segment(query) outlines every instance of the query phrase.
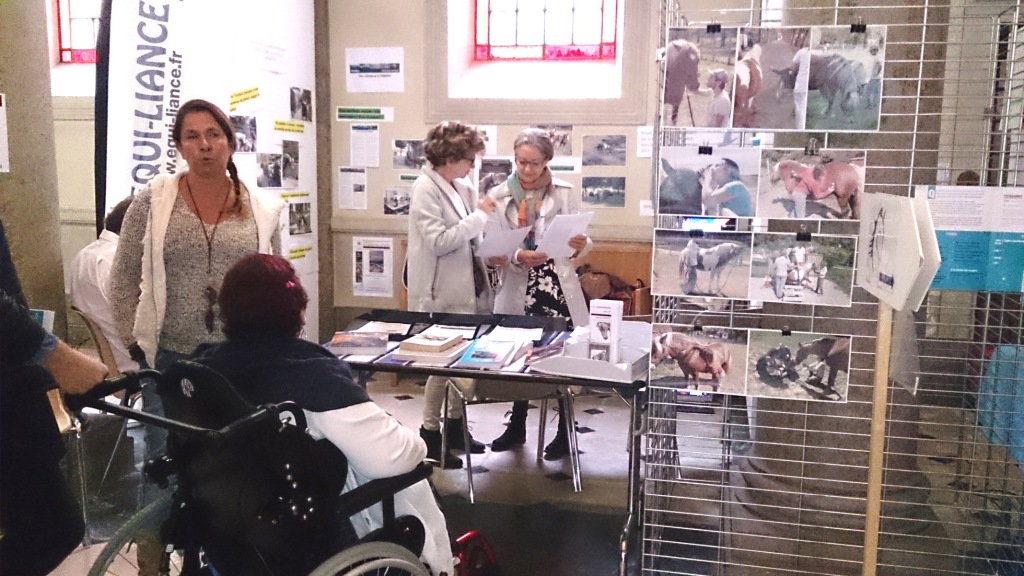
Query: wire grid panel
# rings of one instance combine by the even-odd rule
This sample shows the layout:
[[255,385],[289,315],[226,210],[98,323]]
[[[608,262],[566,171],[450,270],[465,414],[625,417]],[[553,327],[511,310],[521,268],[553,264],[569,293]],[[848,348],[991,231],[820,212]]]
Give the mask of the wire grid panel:
[[[878,545],[864,548],[878,304],[874,297],[855,287],[850,309],[767,302],[721,301],[655,296],[653,321],[663,323],[849,334],[853,336],[848,398],[845,404],[720,396],[692,397],[652,382],[644,484],[643,572],[651,574],[854,574],[1024,574],[1024,477],[1012,441],[995,436],[985,417],[1004,420],[1023,408],[1024,373],[987,379],[994,366],[1015,365],[1001,356],[1021,350],[1021,300],[1018,294],[933,291],[911,320],[920,342],[921,358],[908,386],[891,382],[887,394],[884,480]],[[886,66],[879,131],[867,133],[775,133],[775,147],[803,147],[812,136],[822,147],[866,150],[866,192],[909,195],[917,184],[1024,185],[1022,119],[1024,104],[1024,40],[1019,9],[1014,2],[892,2],[869,5],[821,7],[819,2],[788,2],[781,21],[785,25],[839,25],[858,21],[887,27]],[[719,22],[724,26],[758,25],[761,11],[755,7],[698,11],[683,2],[663,1],[662,23],[666,28]],[[746,223],[754,231],[856,234],[856,224],[847,221],[780,221]],[[660,107],[655,145],[680,145],[686,129],[662,125]],[[1023,435],[1024,423],[1007,426]],[[741,143],[754,135],[738,131]]]

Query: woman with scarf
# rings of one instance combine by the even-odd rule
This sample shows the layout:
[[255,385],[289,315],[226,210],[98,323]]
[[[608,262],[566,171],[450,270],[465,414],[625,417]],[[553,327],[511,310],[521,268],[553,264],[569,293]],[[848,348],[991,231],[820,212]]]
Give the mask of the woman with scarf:
[[[494,313],[565,317],[570,327],[587,325],[589,321],[588,309],[572,260],[586,254],[592,247],[592,241],[585,235],[577,235],[569,240],[569,246],[575,251],[571,258],[550,258],[535,248],[557,214],[578,214],[581,200],[570,184],[553,178],[548,165],[554,154],[554,145],[546,131],[531,128],[520,133],[514,141],[515,169],[510,177],[490,193],[498,203],[490,218],[502,229],[531,228],[522,246],[509,255],[509,263],[500,269],[501,284],[495,297]],[[507,430],[490,444],[492,451],[500,452],[525,443],[528,401],[515,401]],[[552,460],[568,455],[564,402],[560,400],[558,433],[545,449],[545,459]]]

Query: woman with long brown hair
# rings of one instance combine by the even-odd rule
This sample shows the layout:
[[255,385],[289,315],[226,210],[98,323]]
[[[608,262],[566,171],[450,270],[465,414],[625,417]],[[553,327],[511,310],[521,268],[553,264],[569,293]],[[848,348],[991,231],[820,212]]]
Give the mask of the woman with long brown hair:
[[[204,100],[190,100],[180,107],[171,132],[180,157],[187,162],[187,170],[156,176],[137,194],[124,220],[111,276],[112,309],[122,340],[135,357],[143,357],[146,364],[160,370],[191,354],[198,344],[224,340],[215,308],[218,289],[227,270],[242,257],[256,252],[281,254],[280,214],[286,203],[242,184],[232,157],[237,145],[230,120],[218,106]],[[147,451],[151,457],[161,454],[165,432],[148,427]],[[144,392],[145,407],[159,413],[159,396]]]

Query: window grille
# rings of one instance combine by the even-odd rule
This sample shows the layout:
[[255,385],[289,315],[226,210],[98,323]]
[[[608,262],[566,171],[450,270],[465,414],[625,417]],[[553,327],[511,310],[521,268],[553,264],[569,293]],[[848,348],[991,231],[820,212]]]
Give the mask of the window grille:
[[475,61],[504,60],[615,60],[617,53],[617,0],[476,0],[475,35]]
[[102,0],[58,0],[57,7],[59,54],[59,62],[64,63],[95,63],[97,58],[96,44]]

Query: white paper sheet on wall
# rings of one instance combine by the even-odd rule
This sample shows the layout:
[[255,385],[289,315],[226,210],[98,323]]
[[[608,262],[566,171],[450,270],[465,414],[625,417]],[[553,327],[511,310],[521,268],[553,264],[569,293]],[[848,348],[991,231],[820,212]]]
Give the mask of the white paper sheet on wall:
[[404,92],[404,47],[376,47],[372,48],[346,48],[346,88],[349,93]]
[[367,181],[365,168],[357,167],[339,167],[338,178],[338,207],[342,209],[356,209],[365,210],[367,207]]
[[0,94],[0,172],[10,172],[9,148],[7,124],[7,100],[5,94]]
[[379,125],[373,124],[352,124],[350,128],[350,164],[354,166],[375,168],[380,166],[380,132]]
[[393,243],[390,237],[353,237],[353,295],[358,296],[393,297]]

